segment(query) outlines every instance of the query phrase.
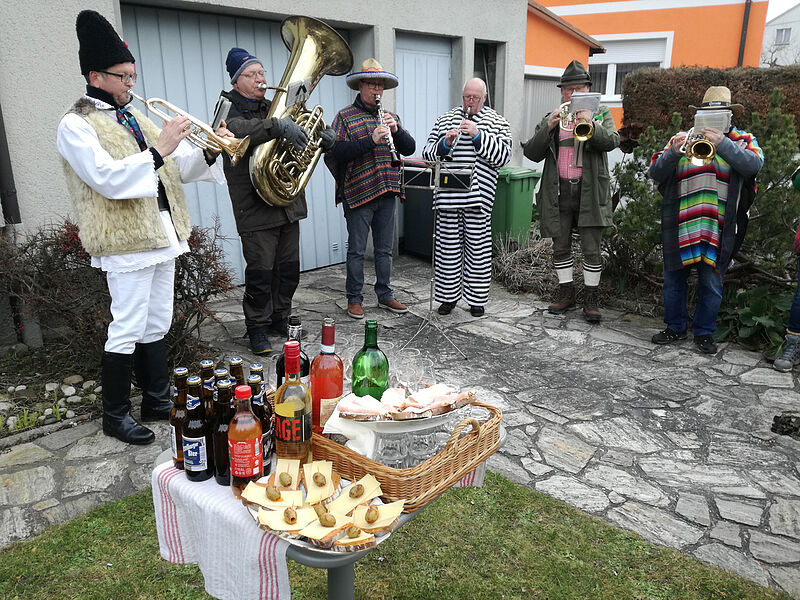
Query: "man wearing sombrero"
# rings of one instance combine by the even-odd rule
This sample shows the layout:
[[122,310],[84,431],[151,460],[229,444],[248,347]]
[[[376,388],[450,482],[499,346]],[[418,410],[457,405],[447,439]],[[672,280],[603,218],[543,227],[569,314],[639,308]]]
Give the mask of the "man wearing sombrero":
[[377,60],[370,58],[363,62],[361,70],[348,75],[346,80],[349,87],[359,92],[353,104],[341,110],[334,119],[332,126],[336,133],[336,141],[325,157],[326,164],[336,180],[336,203],[342,203],[348,231],[347,272],[346,278],[347,314],[356,319],[363,318],[364,257],[369,231],[372,230],[376,282],[374,287],[378,300],[378,306],[399,314],[407,312],[407,307],[396,299],[390,284],[396,201],[401,195],[399,168],[392,165],[389,135],[398,153],[407,156],[415,152],[415,139],[401,127],[399,116],[383,110],[383,123],[378,121],[378,99],[382,98],[385,90],[396,88],[399,82],[395,74],[385,71]]
[[[718,351],[713,336],[722,295],[722,276],[738,250],[744,237],[748,220],[747,212],[755,197],[755,177],[763,165],[763,153],[753,135],[730,126],[725,131],[712,127],[703,127],[699,133],[714,146],[715,154],[712,160],[693,162],[687,155],[684,145],[687,136],[685,132],[678,133],[669,142],[663,151],[654,155],[649,171],[663,197],[661,218],[664,271],[663,292],[666,328],[652,337],[655,344],[668,344],[686,338],[689,318],[687,307],[687,280],[690,269],[696,265],[699,280],[696,309],[692,321],[693,340],[701,352],[712,354]],[[707,89],[700,107],[689,106],[697,111],[695,125],[705,111],[717,111],[726,123],[730,123],[730,111],[741,104],[731,104],[731,93],[727,87],[714,86]]]

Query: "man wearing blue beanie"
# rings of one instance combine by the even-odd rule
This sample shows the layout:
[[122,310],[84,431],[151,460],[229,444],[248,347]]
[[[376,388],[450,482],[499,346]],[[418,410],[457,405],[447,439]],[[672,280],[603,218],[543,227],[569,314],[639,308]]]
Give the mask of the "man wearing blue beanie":
[[[300,269],[299,250],[299,221],[307,216],[307,205],[303,191],[287,206],[272,206],[263,201],[251,182],[248,154],[234,166],[224,157],[224,168],[246,265],[243,309],[251,350],[256,354],[268,354],[272,349],[268,334],[275,334],[286,340],[288,318],[291,312],[293,294],[298,286]],[[290,118],[267,117],[271,102],[265,99],[266,79],[261,61],[243,48],[234,47],[227,53],[226,66],[233,89],[220,94],[232,103],[225,124],[238,137],[250,136],[250,152],[259,145],[277,138],[286,139],[301,151],[309,140],[306,131]],[[321,135],[322,147],[325,151],[333,144],[334,133],[329,127]]]

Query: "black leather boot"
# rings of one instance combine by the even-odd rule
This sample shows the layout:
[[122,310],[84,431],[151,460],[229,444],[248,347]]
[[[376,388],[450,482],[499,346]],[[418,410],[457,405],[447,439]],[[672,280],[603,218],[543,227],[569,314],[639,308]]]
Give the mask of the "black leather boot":
[[102,362],[102,393],[103,415],[103,432],[126,443],[141,445],[152,443],[156,435],[149,429],[137,422],[130,414],[130,391],[133,356],[126,354],[104,352]]
[[134,355],[133,367],[137,383],[142,391],[141,420],[145,421],[168,420],[173,406],[167,358],[167,347],[164,338],[147,344],[137,343]]

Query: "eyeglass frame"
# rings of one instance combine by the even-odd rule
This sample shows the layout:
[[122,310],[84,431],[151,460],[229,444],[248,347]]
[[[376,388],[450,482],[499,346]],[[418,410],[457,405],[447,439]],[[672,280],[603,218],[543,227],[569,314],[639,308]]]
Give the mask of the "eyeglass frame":
[[264,77],[266,80],[266,74],[264,70],[262,68],[262,70],[254,72],[248,73],[242,73],[238,76],[237,80],[239,78],[252,79],[256,78],[258,76]]
[[482,100],[485,96],[483,95],[477,96],[473,95],[463,96],[462,94],[462,99],[467,102],[478,101]]
[[382,79],[376,81],[363,79],[360,81],[366,86],[372,89],[378,89],[385,88],[386,82]]
[[99,70],[96,72],[100,73],[113,76],[118,77],[123,84],[132,83],[136,83],[138,77],[137,73],[130,74],[124,73],[116,73],[108,71],[103,70]]

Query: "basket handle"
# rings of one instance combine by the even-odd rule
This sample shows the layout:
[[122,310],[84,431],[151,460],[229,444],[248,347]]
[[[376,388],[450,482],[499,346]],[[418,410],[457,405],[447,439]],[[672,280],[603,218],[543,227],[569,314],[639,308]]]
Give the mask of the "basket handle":
[[456,425],[446,444],[446,448],[448,448],[458,440],[463,429],[471,425],[473,430],[469,433],[480,433],[480,424],[478,420],[473,417],[469,417],[464,419]]

